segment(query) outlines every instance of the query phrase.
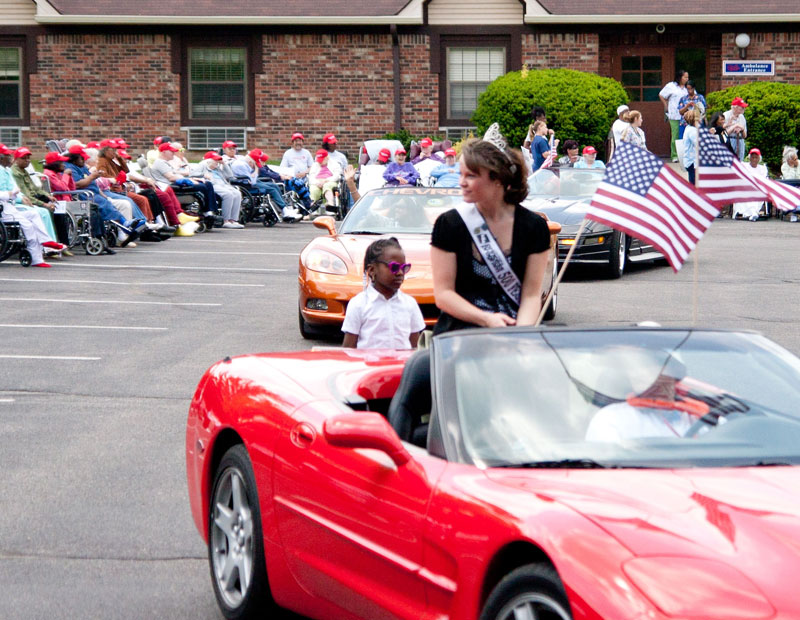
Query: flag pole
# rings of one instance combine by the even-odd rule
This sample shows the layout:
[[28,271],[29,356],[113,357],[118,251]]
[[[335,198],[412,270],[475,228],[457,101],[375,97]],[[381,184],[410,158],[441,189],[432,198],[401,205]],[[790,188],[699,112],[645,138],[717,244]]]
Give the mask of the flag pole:
[[[698,314],[699,280],[699,267],[698,263],[699,241],[693,250],[693,283],[692,306],[692,325],[696,327]],[[695,182],[694,187],[696,188],[698,184],[699,168],[699,163],[700,159],[699,154],[700,136],[699,127],[695,126],[697,130],[697,137],[695,147],[695,160],[694,164],[695,176]]]
[[[534,326],[539,326],[543,319],[547,309],[563,277],[569,262],[578,244],[579,239],[588,224],[588,220],[584,218],[575,236],[573,245],[570,248],[565,258],[561,268],[558,272],[557,276],[543,304],[539,315]],[[556,239],[556,250],[554,260],[558,261],[558,243]]]

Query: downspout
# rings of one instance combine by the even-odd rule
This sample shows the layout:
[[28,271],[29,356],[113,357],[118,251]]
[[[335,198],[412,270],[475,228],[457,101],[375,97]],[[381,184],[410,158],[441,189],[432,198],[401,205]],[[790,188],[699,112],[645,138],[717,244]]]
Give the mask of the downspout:
[[401,89],[401,84],[399,43],[399,39],[396,24],[391,24],[390,30],[392,41],[393,70],[394,102],[394,131],[399,132],[402,127]]

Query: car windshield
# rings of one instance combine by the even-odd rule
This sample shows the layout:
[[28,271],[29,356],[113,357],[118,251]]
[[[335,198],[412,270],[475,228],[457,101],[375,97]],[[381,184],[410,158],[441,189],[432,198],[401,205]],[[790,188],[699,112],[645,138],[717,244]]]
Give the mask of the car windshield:
[[342,223],[339,233],[348,234],[380,234],[413,233],[430,234],[435,221],[440,214],[462,202],[460,189],[447,190],[428,188],[393,188],[370,191],[353,208]]
[[566,168],[539,169],[528,177],[529,198],[542,196],[572,198],[591,197],[604,177],[605,170]]
[[435,340],[443,388],[454,396],[444,405],[459,422],[459,450],[480,467],[696,467],[800,464],[800,360],[771,341],[757,334],[699,330],[511,331],[504,333],[455,333]]

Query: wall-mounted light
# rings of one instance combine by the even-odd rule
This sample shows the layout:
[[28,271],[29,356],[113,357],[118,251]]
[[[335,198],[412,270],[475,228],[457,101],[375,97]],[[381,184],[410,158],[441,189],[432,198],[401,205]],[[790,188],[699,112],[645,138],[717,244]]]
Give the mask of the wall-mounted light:
[[746,57],[746,49],[750,44],[751,40],[748,34],[744,33],[739,33],[735,38],[735,44],[739,51],[740,58],[745,59]]

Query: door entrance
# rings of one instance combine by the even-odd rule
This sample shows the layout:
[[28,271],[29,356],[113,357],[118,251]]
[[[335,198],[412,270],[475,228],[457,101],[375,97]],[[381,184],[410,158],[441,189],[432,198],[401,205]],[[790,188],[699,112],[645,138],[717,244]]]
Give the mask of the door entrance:
[[674,78],[674,48],[635,46],[611,47],[611,60],[612,76],[622,84],[628,93],[630,109],[642,112],[644,130],[648,149],[654,154],[664,157],[669,156],[670,150],[669,144],[670,134],[669,124],[665,120],[663,107],[658,95],[663,86]]

